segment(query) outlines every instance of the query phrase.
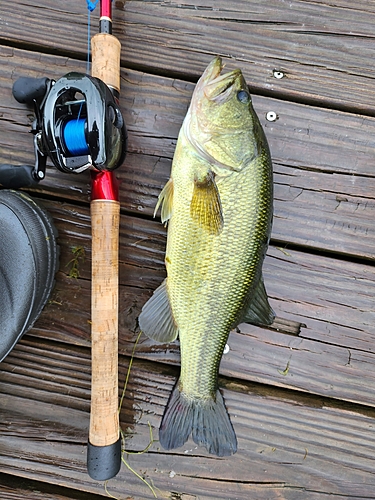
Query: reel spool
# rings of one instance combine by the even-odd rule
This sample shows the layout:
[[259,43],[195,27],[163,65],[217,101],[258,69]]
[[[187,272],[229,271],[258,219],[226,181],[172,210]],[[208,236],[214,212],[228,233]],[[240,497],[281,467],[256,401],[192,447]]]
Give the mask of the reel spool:
[[19,103],[34,103],[35,117],[31,131],[34,136],[35,166],[0,165],[0,184],[7,188],[27,187],[40,181],[45,177],[46,161],[49,156],[55,167],[63,172],[78,173],[90,168],[99,171],[112,171],[121,165],[126,155],[127,135],[125,124],[118,104],[110,89],[100,79],[72,71],[55,82],[46,78],[19,78],[13,86],[13,95]]

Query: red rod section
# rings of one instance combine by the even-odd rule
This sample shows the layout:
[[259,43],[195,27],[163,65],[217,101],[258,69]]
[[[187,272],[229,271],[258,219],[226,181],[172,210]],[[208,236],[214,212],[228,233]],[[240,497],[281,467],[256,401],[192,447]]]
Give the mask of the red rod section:
[[115,176],[113,172],[109,171],[91,171],[91,201],[96,200],[104,200],[119,201],[119,183]]
[[112,22],[112,1],[110,0],[101,0],[100,5],[100,18],[104,17],[109,18]]

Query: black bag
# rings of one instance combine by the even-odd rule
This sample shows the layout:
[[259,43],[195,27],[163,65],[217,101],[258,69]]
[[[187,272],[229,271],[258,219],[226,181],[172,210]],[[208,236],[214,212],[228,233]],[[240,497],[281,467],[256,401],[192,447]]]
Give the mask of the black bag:
[[11,190],[0,190],[0,362],[4,359],[24,333],[31,328],[41,313],[51,293],[54,283],[54,278],[58,268],[58,260],[59,250],[56,242],[57,231],[49,214],[29,196],[24,193]]

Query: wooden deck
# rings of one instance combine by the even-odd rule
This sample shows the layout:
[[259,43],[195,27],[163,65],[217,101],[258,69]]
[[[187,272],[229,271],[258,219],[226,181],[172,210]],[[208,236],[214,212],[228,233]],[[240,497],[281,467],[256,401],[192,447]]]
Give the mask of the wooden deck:
[[[239,442],[237,455],[222,460],[209,455],[190,440],[183,448],[166,453],[155,441],[147,453],[125,455],[128,464],[154,487],[158,498],[178,500],[272,500],[375,499],[375,78],[375,1],[338,0],[212,0],[113,1],[114,29],[122,44],[121,103],[129,133],[129,153],[118,173],[121,183],[120,302],[120,386],[122,390],[137,332],[137,317],[145,301],[164,278],[165,229],[152,215],[158,194],[168,178],[177,135],[198,77],[214,55],[222,55],[229,69],[241,67],[250,86],[255,106],[270,143],[275,173],[275,215],[271,243],[264,267],[266,286],[279,321],[269,330],[243,324],[229,336],[230,352],[223,357],[220,382]],[[36,324],[0,366],[0,499],[60,500],[109,498],[102,483],[91,480],[86,471],[86,445],[88,434],[90,391],[90,261],[89,175],[65,175],[49,167],[45,181],[31,193],[51,212],[59,232],[61,263],[53,296]],[[72,70],[86,71],[87,12],[84,0],[26,2],[15,0],[0,5],[0,163],[33,163],[32,137],[28,134],[31,111],[13,99],[10,87],[19,76],[46,76],[57,79]],[[149,422],[155,439],[163,410],[178,372],[178,344],[158,345],[142,337],[136,352],[121,416],[122,427],[127,433],[126,447],[129,452],[141,451],[150,443]],[[108,482],[108,493],[121,500],[154,498],[149,488],[124,465],[116,478]],[[71,277],[72,259],[78,264],[79,278]],[[92,13],[92,34],[96,32],[97,12]],[[277,113],[277,121],[266,121],[268,111]]]

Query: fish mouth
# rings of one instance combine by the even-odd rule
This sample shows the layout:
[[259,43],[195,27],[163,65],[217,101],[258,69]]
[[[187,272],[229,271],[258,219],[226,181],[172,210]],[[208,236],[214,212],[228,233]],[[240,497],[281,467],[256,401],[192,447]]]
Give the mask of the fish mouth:
[[238,81],[243,79],[241,70],[237,69],[224,74],[221,73],[224,67],[221,57],[216,57],[211,62],[206,69],[201,78],[203,91],[207,99],[220,103],[229,100],[236,82],[243,83]]
[[226,134],[228,130],[226,126],[225,127],[216,123],[212,125],[210,117],[210,109],[207,110],[206,102],[209,101],[220,105],[230,100],[233,96],[233,94],[242,88],[247,90],[247,86],[242,74],[241,70],[237,69],[228,73],[222,74],[224,66],[220,57],[215,57],[206,68],[198,82],[194,91],[188,112],[183,123],[182,129],[186,139],[190,144],[197,154],[213,167],[219,168],[223,171],[233,171],[235,168],[222,162],[218,159],[212,156],[205,144],[211,140],[214,134],[219,135],[221,133]]

